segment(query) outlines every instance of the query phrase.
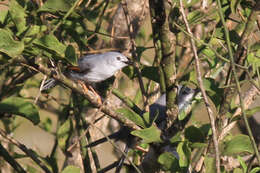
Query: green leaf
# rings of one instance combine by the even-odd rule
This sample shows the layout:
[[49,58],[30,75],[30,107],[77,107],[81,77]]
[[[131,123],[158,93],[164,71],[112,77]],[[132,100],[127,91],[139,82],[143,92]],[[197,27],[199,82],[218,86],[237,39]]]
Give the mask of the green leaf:
[[34,45],[35,44],[44,48],[50,51],[54,51],[56,53],[60,56],[63,57],[65,56],[66,46],[64,45],[60,42],[59,41],[54,35],[46,35],[42,37],[41,38],[34,41]]
[[33,36],[43,32],[47,30],[47,26],[45,25],[33,25],[31,26],[30,27],[30,28],[26,34],[27,38],[29,36]]
[[134,72],[134,67],[132,66],[127,66],[121,70],[131,79],[134,79],[132,78],[136,77],[135,70]]
[[257,106],[257,107],[250,109],[246,110],[246,114],[247,116],[251,116],[258,112],[260,112],[260,106]]
[[6,113],[19,115],[29,120],[35,125],[39,123],[40,121],[39,113],[37,107],[33,104],[27,101],[23,98],[19,97],[10,97],[5,99],[0,102],[0,112],[2,113]]
[[151,124],[154,124],[152,123],[156,120],[155,119],[151,120],[153,119],[149,119],[151,118],[149,112],[146,112],[142,115],[144,120],[146,123],[148,128]]
[[[212,102],[213,102],[215,107],[216,107],[220,104],[221,104],[223,92],[223,88],[219,88],[219,84],[215,79],[209,78],[204,78],[203,80],[203,84],[207,92],[210,97]],[[213,106],[212,104],[211,106]]]
[[247,57],[248,62],[253,65],[254,63],[258,68],[260,65],[260,58],[255,57],[253,53],[250,53]]
[[74,1],[72,0],[47,0],[41,7],[38,11],[39,12],[43,12],[45,11],[53,13],[58,12],[64,12],[68,11],[71,7]]
[[177,132],[176,136],[175,134],[171,139],[170,137],[170,142],[173,143],[174,143],[182,141],[181,134],[181,132]]
[[79,168],[75,166],[70,165],[66,167],[61,173],[80,173],[80,168]]
[[43,121],[42,122],[41,124],[42,128],[48,132],[51,132],[52,125],[52,121],[49,117],[47,118]]
[[188,114],[187,115],[184,108],[183,110],[180,110],[182,111],[178,113],[178,118],[180,121],[185,119]]
[[190,12],[187,17],[188,19],[189,24],[196,24],[197,22],[201,22],[201,19],[206,15],[200,11],[195,10],[191,12]]
[[209,64],[211,69],[216,67],[218,61],[215,54],[212,49],[210,49],[206,47],[207,48],[203,48],[201,52],[203,54],[206,56],[208,64]]
[[21,42],[13,40],[12,35],[7,30],[1,29],[0,30],[0,52],[2,52],[6,54],[11,57],[14,57],[20,54],[21,54],[24,49],[24,44]]
[[38,170],[32,166],[28,165],[26,165],[26,171],[29,173],[38,173]]
[[209,146],[205,143],[202,143],[197,142],[193,143],[189,146],[192,148],[203,148]]
[[243,169],[243,172],[247,172],[247,168],[248,169],[246,164],[244,160],[239,156],[237,157],[239,158],[237,158],[239,162]]
[[25,9],[21,6],[20,6],[16,0],[11,0],[9,6],[9,10],[11,17],[15,24],[18,31],[17,35],[19,35],[24,31],[25,31],[27,27],[26,26],[26,21],[25,17],[26,17]]
[[250,47],[250,51],[256,51],[260,50],[260,43],[258,42],[255,43]]
[[206,171],[204,172],[207,173],[216,173],[216,165],[215,158],[207,156],[206,155],[204,162]]
[[144,143],[161,142],[162,142],[161,137],[160,139],[161,132],[157,127],[153,126],[151,126],[151,127],[139,130],[135,130],[130,133],[133,135],[139,137],[144,140]]
[[254,151],[250,140],[248,136],[246,135],[237,135],[230,140],[223,143],[224,146],[223,155],[231,155],[238,154],[244,152],[254,153]]
[[260,171],[260,167],[256,167],[254,168],[249,172],[252,173],[258,173]]
[[249,53],[247,57],[247,60],[249,63],[250,64],[253,66],[253,72],[255,73],[256,72],[256,68],[260,67],[260,58],[258,58],[253,54],[255,53]]
[[189,140],[191,142],[204,142],[205,137],[204,136],[202,131],[198,128],[194,126],[191,126],[185,129],[185,138]]
[[180,142],[177,147],[177,151],[179,155],[180,159],[179,157],[179,164],[181,168],[187,168],[189,166],[191,153],[189,146],[188,148],[188,144],[185,140],[185,142]]
[[242,169],[238,168],[235,168],[233,172],[234,173],[244,173]]
[[67,47],[65,53],[65,57],[68,61],[69,62],[73,65],[76,66],[77,64],[77,59],[74,47],[70,45],[68,46]]
[[67,144],[72,131],[73,125],[72,127],[72,123],[70,119],[68,119],[59,127],[57,135],[58,137],[58,144],[63,151],[67,150],[66,149]]
[[237,6],[240,4],[241,0],[231,0],[230,3],[231,12],[234,14],[236,13]]
[[5,9],[1,9],[0,18],[0,23],[3,24],[5,20],[8,13],[8,10]]
[[171,153],[167,152],[165,152],[158,157],[158,162],[163,166],[161,167],[165,170],[163,171],[167,171],[176,172],[180,170],[178,163],[178,159]]
[[208,136],[212,134],[211,127],[211,125],[209,124],[203,124],[200,128],[200,129],[204,136]]
[[137,125],[144,128],[147,127],[148,124],[143,120],[141,116],[130,110],[125,108],[119,108],[121,109],[117,109],[116,112],[123,114],[123,116],[132,121]]

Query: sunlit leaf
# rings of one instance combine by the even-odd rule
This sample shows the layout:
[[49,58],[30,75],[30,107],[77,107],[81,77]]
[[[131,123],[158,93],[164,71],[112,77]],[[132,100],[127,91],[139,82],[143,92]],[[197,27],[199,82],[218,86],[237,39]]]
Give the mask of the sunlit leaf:
[[13,40],[12,35],[7,31],[3,29],[0,29],[0,52],[2,52],[6,54],[11,57],[14,57],[20,54],[21,54],[24,49],[24,45],[23,42],[21,42]]
[[189,147],[188,148],[188,144],[185,140],[185,142],[180,142],[177,147],[177,151],[179,155],[180,159],[179,157],[179,164],[181,168],[184,168],[189,166],[189,162],[191,154],[191,151]]
[[3,113],[14,114],[19,115],[29,120],[34,124],[36,125],[37,124],[40,122],[40,119],[38,110],[36,106],[30,102],[29,102],[23,98],[19,97],[9,97],[0,102],[0,112]]
[[192,148],[203,148],[209,146],[205,143],[202,143],[197,142],[193,143],[189,146]]
[[5,20],[8,13],[8,10],[4,9],[1,9],[0,18],[0,23],[2,23],[3,24]]
[[190,12],[187,17],[188,19],[189,24],[195,24],[200,21],[201,21],[201,19],[205,16],[204,13],[198,10],[193,10],[195,11]]
[[52,51],[56,53],[60,56],[63,57],[65,56],[66,46],[60,42],[59,41],[54,35],[46,35],[42,37],[41,38],[34,41],[34,45],[35,44],[44,48],[48,50]]
[[251,109],[246,110],[246,114],[247,116],[251,116],[257,113],[258,112],[260,112],[260,106],[256,106],[258,107],[255,107]]
[[255,53],[249,53],[247,57],[247,62],[248,60],[249,64],[251,64],[253,68],[253,72],[255,73],[256,72],[256,68],[260,67],[260,58],[257,57],[253,54]]
[[205,167],[205,173],[216,173],[216,165],[215,158],[207,156],[206,156],[204,161]]
[[240,134],[241,135],[237,135],[230,140],[227,141],[223,143],[224,147],[223,154],[226,155],[231,155],[238,154],[244,152],[254,153],[254,151],[250,140],[248,136]]
[[131,134],[135,136],[137,136],[144,140],[143,142],[146,143],[158,142],[162,142],[161,137],[160,139],[161,133],[161,132],[157,127],[153,126],[151,126],[151,127],[139,130],[132,131]]
[[170,137],[170,142],[173,143],[182,141],[181,134],[181,132],[178,132],[178,133],[171,138]]
[[27,16],[25,12],[25,9],[21,6],[19,4],[16,0],[11,0],[9,5],[9,9],[11,17],[15,24],[18,31],[17,35],[21,34],[22,32],[26,30],[27,26],[26,28],[26,21],[25,17]]
[[77,59],[74,47],[70,45],[68,46],[67,47],[65,53],[65,57],[68,61],[69,62],[73,65],[76,66],[77,64]]
[[259,173],[260,169],[260,167],[256,167],[254,168],[249,172],[252,173]]
[[237,158],[239,162],[243,169],[243,172],[247,172],[247,168],[248,170],[247,165],[245,162],[242,157],[238,156]]
[[34,25],[30,26],[30,28],[26,34],[26,36],[33,36],[38,34],[47,30],[47,26],[43,25]]
[[79,168],[75,166],[70,165],[66,167],[61,173],[80,173],[80,168]]
[[38,11],[41,12],[45,11],[53,13],[58,12],[64,12],[68,11],[71,7],[73,2],[75,1],[73,0],[47,0],[41,7]]
[[58,144],[62,150],[65,150],[68,143],[67,143],[70,136],[72,132],[72,127],[73,129],[72,123],[70,119],[68,119],[59,127],[57,135],[58,139]]
[[233,172],[234,173],[244,173],[242,169],[240,168],[235,168]]
[[123,116],[132,121],[139,126],[143,127],[143,128],[147,127],[148,124],[147,124],[141,116],[130,110],[125,108],[119,108],[121,109],[117,109],[116,112],[121,113]]
[[171,153],[169,152],[165,152],[158,157],[158,161],[162,166],[165,171],[167,171],[176,172],[180,170],[178,163],[178,159]]

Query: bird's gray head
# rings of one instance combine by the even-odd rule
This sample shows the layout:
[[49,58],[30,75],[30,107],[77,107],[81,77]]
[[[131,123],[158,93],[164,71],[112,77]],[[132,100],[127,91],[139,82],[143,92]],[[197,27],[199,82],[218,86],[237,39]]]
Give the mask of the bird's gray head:
[[116,69],[114,70],[118,70],[126,66],[131,64],[131,62],[127,57],[122,54],[118,52],[107,52],[105,56],[108,58],[108,63]]

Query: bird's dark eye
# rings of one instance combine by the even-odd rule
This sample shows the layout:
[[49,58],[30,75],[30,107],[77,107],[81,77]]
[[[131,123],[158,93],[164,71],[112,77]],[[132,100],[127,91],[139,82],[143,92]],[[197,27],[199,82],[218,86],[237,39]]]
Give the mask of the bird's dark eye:
[[120,62],[121,58],[122,57],[116,57],[118,61],[119,60]]

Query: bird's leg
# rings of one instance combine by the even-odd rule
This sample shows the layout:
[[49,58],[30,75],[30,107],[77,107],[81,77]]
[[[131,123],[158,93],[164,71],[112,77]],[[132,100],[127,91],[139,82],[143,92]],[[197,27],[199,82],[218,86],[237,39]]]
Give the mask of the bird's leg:
[[87,93],[90,89],[91,91],[95,96],[96,98],[97,96],[97,100],[99,104],[102,104],[102,102],[101,98],[97,92],[89,85],[86,84],[82,81],[78,81],[78,82],[82,87],[84,92]]

